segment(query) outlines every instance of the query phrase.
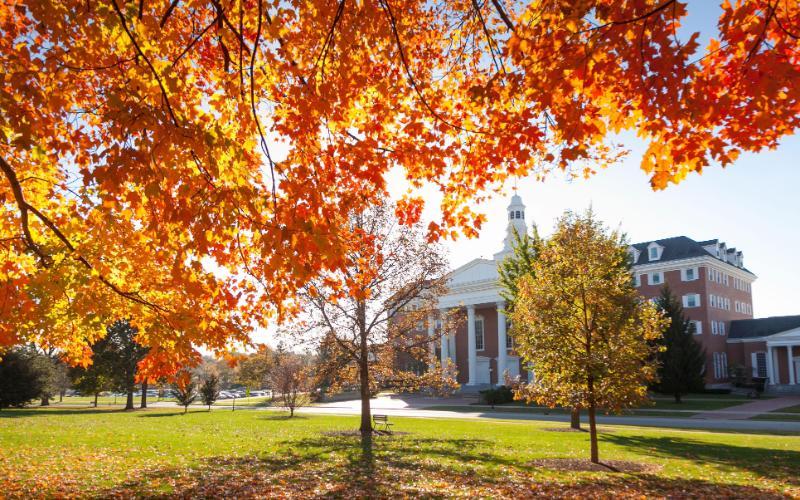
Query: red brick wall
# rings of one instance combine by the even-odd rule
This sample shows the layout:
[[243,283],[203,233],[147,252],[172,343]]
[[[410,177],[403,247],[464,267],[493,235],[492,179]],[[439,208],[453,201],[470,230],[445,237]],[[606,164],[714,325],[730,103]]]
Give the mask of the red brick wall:
[[[714,375],[713,352],[729,352],[727,338],[730,331],[730,320],[752,318],[752,315],[736,312],[735,307],[735,301],[746,302],[752,306],[752,293],[734,288],[734,277],[728,273],[728,284],[715,282],[709,279],[709,268],[705,265],[688,267],[698,267],[698,279],[691,281],[682,281],[680,270],[664,271],[664,281],[675,295],[682,301],[683,294],[698,293],[701,298],[699,307],[683,309],[689,319],[702,322],[702,333],[694,338],[699,341],[706,351],[706,384],[725,383],[727,379],[716,379]],[[650,285],[649,280],[649,273],[636,272],[641,276],[641,285],[638,289],[639,293],[648,299],[660,296],[662,285]],[[729,299],[731,309],[727,310],[719,307],[711,307],[710,300],[710,294]],[[712,320],[725,323],[725,335],[716,335],[712,333]],[[742,353],[738,351],[734,357],[728,354],[728,368],[737,363],[742,363],[741,357]],[[749,363],[749,355],[745,362]],[[720,269],[726,266],[721,264]]]

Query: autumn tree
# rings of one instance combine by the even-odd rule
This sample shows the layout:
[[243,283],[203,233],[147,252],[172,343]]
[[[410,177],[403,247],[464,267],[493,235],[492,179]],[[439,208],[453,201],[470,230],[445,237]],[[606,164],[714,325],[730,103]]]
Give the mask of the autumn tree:
[[97,343],[95,351],[95,362],[100,363],[107,374],[113,382],[115,389],[125,392],[127,396],[125,409],[130,410],[134,409],[133,395],[135,390],[137,373],[139,369],[139,364],[147,353],[148,349],[137,342],[138,329],[132,325],[128,319],[120,319],[107,327],[107,335]]
[[[514,229],[514,240],[512,253],[503,260],[498,267],[499,283],[501,287],[501,295],[505,300],[506,315],[513,309],[519,290],[520,281],[524,276],[534,277],[533,264],[543,243],[538,233],[538,229],[534,226],[531,234],[520,234]],[[571,428],[577,430],[581,428],[579,407],[571,407]],[[514,332],[513,322],[507,334],[513,338]]]
[[256,351],[249,354],[239,361],[237,368],[236,381],[251,390],[256,389],[261,389],[267,387],[269,382],[269,373],[275,362],[275,354],[271,348],[264,344],[260,344]]
[[633,286],[625,237],[618,232],[605,229],[590,210],[582,214],[566,213],[558,222],[556,231],[542,248],[533,268],[534,274],[521,279],[515,307],[511,314],[516,330],[517,352],[534,367],[535,381],[518,388],[517,397],[551,406],[582,407],[588,411],[591,442],[591,462],[599,463],[596,422],[596,410],[617,411],[647,402],[647,385],[656,375],[652,344],[661,334],[664,321],[654,305],[641,299]]
[[309,365],[303,357],[294,353],[287,352],[277,357],[269,375],[272,391],[280,396],[281,405],[290,412],[290,418],[293,417],[295,409],[310,402],[310,393],[313,389],[313,379]]
[[[349,221],[350,231],[359,235],[362,245],[346,255],[346,262],[341,271],[325,274],[312,280],[302,289],[299,306],[303,312],[302,320],[295,325],[293,333],[300,338],[316,338],[327,355],[320,370],[329,374],[334,386],[351,385],[358,387],[361,400],[361,434],[372,434],[372,425],[369,401],[379,385],[388,388],[413,389],[429,385],[447,384],[448,379],[433,358],[432,346],[441,333],[430,336],[426,326],[436,311],[436,298],[443,292],[446,261],[440,246],[428,242],[420,225],[400,225],[390,202],[384,202],[366,210],[351,214]],[[399,369],[396,361],[401,353],[409,359],[421,361],[428,369],[422,373]],[[445,329],[449,320],[444,316]]]
[[[412,0],[341,1],[313,8],[294,0],[281,2],[220,0],[176,1],[7,0],[0,5],[0,76],[0,249],[5,257],[0,272],[0,343],[5,346],[47,339],[73,363],[88,364],[90,346],[105,335],[103,327],[124,310],[140,328],[139,343],[151,348],[141,367],[150,377],[174,373],[181,365],[199,362],[198,347],[219,353],[235,342],[248,342],[251,329],[287,315],[294,294],[316,276],[344,270],[348,256],[365,244],[348,217],[380,201],[393,179],[404,178],[410,188],[397,207],[403,223],[419,222],[424,204],[419,189],[429,185],[441,193],[440,212],[427,228],[431,239],[476,234],[486,216],[472,210],[511,176],[547,176],[553,169],[588,175],[623,155],[616,143],[619,131],[631,130],[649,144],[640,164],[658,189],[714,164],[729,165],[741,153],[773,148],[800,125],[799,3],[793,1],[747,0],[724,2],[714,38],[701,50],[697,33],[681,40],[676,33],[688,9],[678,0],[626,0],[447,2]],[[28,329],[44,320],[53,328]]]
[[665,327],[662,335],[658,342],[659,350],[657,354],[658,364],[658,378],[655,386],[658,391],[673,395],[676,403],[681,403],[681,397],[690,392],[704,389],[705,353],[701,345],[695,339],[695,328],[693,323],[685,316],[681,302],[666,285],[661,289],[661,294],[657,300],[657,305],[669,322]]
[[218,399],[220,390],[219,377],[214,374],[210,374],[204,379],[199,391],[200,396],[203,403],[208,406],[209,411],[212,404]]

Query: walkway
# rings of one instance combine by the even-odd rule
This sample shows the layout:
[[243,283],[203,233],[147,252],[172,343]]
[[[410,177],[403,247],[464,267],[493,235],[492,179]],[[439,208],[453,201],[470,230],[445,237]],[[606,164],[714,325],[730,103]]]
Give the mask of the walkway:
[[784,408],[800,405],[800,396],[787,396],[770,399],[758,400],[726,408],[723,410],[717,410],[700,413],[692,417],[696,419],[715,419],[746,420],[756,415],[770,412]]

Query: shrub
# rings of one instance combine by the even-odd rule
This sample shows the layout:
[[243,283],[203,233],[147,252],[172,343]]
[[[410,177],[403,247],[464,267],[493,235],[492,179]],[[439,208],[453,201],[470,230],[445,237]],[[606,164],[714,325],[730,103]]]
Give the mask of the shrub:
[[495,405],[509,403],[514,400],[511,388],[504,386],[499,386],[497,387],[481,391],[480,390],[481,402],[491,405],[493,409]]

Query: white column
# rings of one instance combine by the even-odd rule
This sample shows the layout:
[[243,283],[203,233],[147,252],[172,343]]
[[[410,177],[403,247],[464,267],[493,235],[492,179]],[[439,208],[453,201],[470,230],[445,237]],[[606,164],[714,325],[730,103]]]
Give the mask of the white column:
[[775,372],[773,368],[773,353],[772,346],[767,345],[767,352],[766,361],[767,365],[768,383],[771,385],[775,385],[779,383],[775,376]]
[[793,385],[796,384],[796,380],[794,366],[792,353],[793,349],[792,345],[787,345],[787,354],[789,373],[789,384]]
[[476,343],[475,320],[475,305],[467,305],[467,319],[468,323],[467,327],[468,345],[468,380],[467,385],[474,385],[476,382]]
[[[449,348],[448,336],[447,332],[442,332],[441,339],[441,351],[440,355],[442,367],[446,366],[449,359],[449,352],[448,346]],[[443,328],[445,326],[443,322]],[[443,315],[445,313],[442,311]]]
[[435,357],[435,343],[433,339],[435,335],[435,318],[433,313],[428,314],[428,330],[429,344],[431,356],[431,369],[435,363],[434,359]]
[[497,366],[497,384],[501,386],[504,382],[507,362],[506,335],[506,320],[503,309],[504,309],[504,302],[499,302],[496,304],[497,310],[497,327],[498,331],[497,336],[498,347]]

